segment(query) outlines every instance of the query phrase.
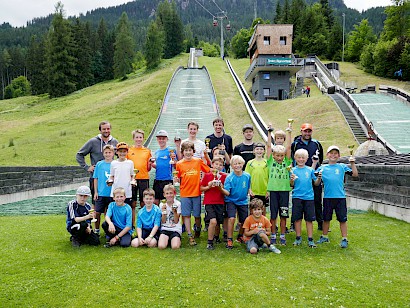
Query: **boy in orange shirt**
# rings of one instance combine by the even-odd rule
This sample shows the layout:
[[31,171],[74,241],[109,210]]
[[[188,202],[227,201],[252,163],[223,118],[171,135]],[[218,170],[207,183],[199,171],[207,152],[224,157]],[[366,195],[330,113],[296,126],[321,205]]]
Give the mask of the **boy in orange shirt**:
[[[132,132],[134,142],[134,146],[130,147],[126,158],[134,162],[134,169],[137,169],[138,171],[135,177],[136,181],[136,185],[132,187],[132,208],[135,208],[138,197],[142,208],[144,206],[143,197],[143,193],[145,189],[149,188],[149,172],[151,169],[152,164],[151,157],[152,157],[151,152],[149,149],[143,146],[144,138],[144,130],[138,129]],[[135,219],[132,220],[135,222]]]
[[180,180],[180,192],[181,212],[186,229],[188,233],[189,243],[192,247],[197,244],[191,232],[191,211],[195,219],[195,236],[197,239],[200,235],[201,229],[201,203],[200,180],[201,171],[206,173],[210,171],[210,169],[201,159],[192,157],[195,151],[193,142],[188,141],[182,142],[181,149],[183,159],[177,162],[176,166],[177,176]]

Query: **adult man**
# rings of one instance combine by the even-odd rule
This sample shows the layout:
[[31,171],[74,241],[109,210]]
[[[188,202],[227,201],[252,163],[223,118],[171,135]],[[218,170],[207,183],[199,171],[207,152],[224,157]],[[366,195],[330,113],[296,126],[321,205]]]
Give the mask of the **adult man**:
[[[107,121],[102,121],[99,125],[100,134],[88,140],[81,148],[76,155],[76,159],[80,166],[84,169],[90,173],[90,186],[92,195],[93,197],[94,195],[93,178],[92,178],[95,166],[97,162],[104,159],[103,154],[103,150],[104,146],[109,144],[116,147],[118,141],[111,136],[111,124]],[[90,154],[90,160],[91,164],[89,166],[86,162],[84,157]],[[94,198],[92,197],[92,201]]]
[[[209,149],[213,150],[212,149],[218,146],[219,147],[221,151],[226,151],[230,158],[232,156],[233,152],[232,137],[224,133],[224,122],[222,118],[218,117],[213,120],[214,133],[205,137],[210,139]],[[226,164],[225,163],[225,168],[228,172],[229,166],[230,165]],[[209,156],[210,156],[211,161],[213,159],[212,151]]]
[[255,158],[254,151],[254,144],[253,140],[254,132],[253,126],[250,124],[245,124],[242,130],[244,138],[244,141],[238,145],[235,146],[233,153],[233,155],[240,155],[245,161],[245,163],[243,169],[244,171],[248,161]]
[[[313,126],[308,123],[304,123],[301,127],[301,135],[295,138],[291,146],[291,156],[294,161],[294,153],[299,149],[306,149],[309,155],[308,159],[306,163],[307,166],[312,166],[313,160],[319,160],[316,166],[316,170],[320,166],[323,160],[323,150],[322,146],[319,141],[312,138]],[[315,210],[316,220],[318,223],[318,230],[322,230],[323,221],[322,202],[322,185],[317,186],[313,185],[314,192]],[[293,224],[293,216],[292,218],[292,226]]]

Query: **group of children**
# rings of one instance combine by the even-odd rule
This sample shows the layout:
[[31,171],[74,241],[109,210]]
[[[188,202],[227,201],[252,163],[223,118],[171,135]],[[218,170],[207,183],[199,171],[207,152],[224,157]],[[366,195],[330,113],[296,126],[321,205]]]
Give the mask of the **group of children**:
[[[342,232],[341,247],[347,248],[347,209],[343,183],[345,174],[358,175],[353,156],[350,158],[351,168],[337,162],[341,153],[337,146],[330,146],[327,151],[328,165],[307,167],[308,152],[303,149],[297,150],[291,159],[291,129],[275,132],[272,148],[271,124],[268,126],[268,144],[254,143],[254,158],[247,162],[239,155],[230,156],[230,174],[223,172],[226,165],[225,153],[213,153],[211,160],[208,154],[208,145],[204,146],[191,137],[181,143],[176,139],[176,149],[167,147],[168,135],[163,129],[156,134],[159,147],[152,158],[150,150],[142,146],[145,132],[138,130],[133,131],[134,147],[130,148],[123,142],[117,143],[116,152],[118,159],[114,160],[114,148],[108,145],[103,148],[104,160],[97,163],[94,171],[95,203],[94,209],[86,202],[91,193],[89,187],[81,186],[77,191],[76,200],[70,202],[67,209],[67,230],[71,233],[73,246],[84,244],[99,245],[100,224],[104,230],[107,241],[105,247],[116,245],[138,247],[142,246],[178,249],[181,245],[181,236],[184,226],[187,233],[189,245],[194,246],[201,232],[201,196],[202,192],[208,234],[207,249],[214,250],[214,243],[221,243],[220,234],[222,230],[226,248],[232,249],[234,245],[233,237],[235,221],[237,216],[240,227],[236,241],[246,244],[247,249],[252,255],[264,247],[277,254],[281,253],[276,244],[286,245],[286,220],[289,216],[289,197],[292,190],[292,213],[295,223],[296,238],[293,245],[298,246],[302,244],[301,223],[305,219],[309,247],[317,247],[313,237],[313,223],[315,216],[313,186],[324,184],[324,216],[323,233],[317,243],[329,243],[328,232],[334,209]],[[149,172],[152,167],[157,169],[153,189],[149,188]],[[276,220],[279,214],[279,242],[276,236]],[[176,198],[176,185],[180,186],[180,202]],[[136,200],[140,201],[141,208],[136,216]],[[266,217],[266,206],[270,206],[270,221]],[[191,213],[196,220],[191,230]],[[95,230],[91,229],[91,221],[95,217]],[[105,213],[105,221],[101,224],[101,213]],[[196,152],[201,147],[201,156]],[[179,223],[181,214],[183,225]]]

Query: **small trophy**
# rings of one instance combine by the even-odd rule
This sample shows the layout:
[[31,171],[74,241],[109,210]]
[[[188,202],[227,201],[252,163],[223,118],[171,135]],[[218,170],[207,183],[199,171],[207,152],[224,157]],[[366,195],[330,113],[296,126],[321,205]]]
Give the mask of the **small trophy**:
[[172,209],[177,209],[178,207],[178,205],[174,203],[173,202]]
[[[96,211],[94,209],[90,209],[89,212],[89,214],[92,214]],[[91,221],[93,223],[94,223],[98,220],[96,218],[92,218]]]
[[174,165],[175,165],[176,162],[175,161],[173,157],[174,153],[175,155],[175,150],[171,149],[172,150],[169,150],[170,155],[170,159],[169,164]]
[[211,151],[212,150],[208,147],[210,147],[210,143],[211,139],[209,138],[205,138],[205,142],[207,149],[207,153],[210,153]]
[[289,172],[294,175],[294,179],[295,181],[298,177],[296,174],[295,175],[292,169],[292,166],[290,165],[285,168],[289,171],[287,172]]
[[157,160],[156,159],[155,157],[151,157],[150,160],[151,163],[153,163]]
[[294,121],[294,119],[290,118],[288,120],[287,118],[288,126],[286,129],[286,131],[287,131],[291,132],[292,130],[292,125]]
[[114,181],[113,180],[110,175],[111,174],[107,174],[108,179],[106,181],[107,186],[111,187],[112,186]]
[[139,169],[135,168],[134,170],[133,168],[134,174],[134,179],[131,180],[131,185],[136,185],[136,179],[135,178],[138,173],[139,173]]
[[315,161],[319,160],[319,150],[316,150],[315,154],[312,156],[312,160],[316,160]]
[[271,123],[270,122],[267,128],[268,133],[269,132],[273,132],[274,130],[274,128],[273,128]]
[[174,142],[182,141],[181,140],[181,138],[178,130],[176,130],[176,134],[174,138]]
[[174,186],[180,186],[180,184],[177,180],[178,171],[174,170],[172,173],[173,177],[173,182]]
[[221,181],[218,178],[218,174],[219,174],[218,170],[214,169],[212,172],[214,176],[214,181],[213,179],[214,185],[215,186],[219,186],[221,185]]
[[349,161],[353,161],[352,160],[354,161],[353,153],[353,150],[355,146],[354,144],[350,145],[347,146],[349,150],[350,154],[350,156]]

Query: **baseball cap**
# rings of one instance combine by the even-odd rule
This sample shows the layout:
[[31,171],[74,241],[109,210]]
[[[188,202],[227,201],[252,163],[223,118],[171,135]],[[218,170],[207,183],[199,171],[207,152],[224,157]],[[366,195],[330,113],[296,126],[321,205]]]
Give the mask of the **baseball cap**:
[[253,132],[254,129],[252,125],[250,124],[245,124],[242,129],[243,133],[246,129],[251,129]]
[[168,135],[167,131],[163,130],[159,130],[156,135],[156,137],[168,137]]
[[301,125],[301,129],[302,131],[310,129],[311,130],[313,130],[313,128],[312,124],[309,123],[305,123]]
[[339,147],[335,145],[330,145],[332,146],[329,146],[326,153],[328,153],[333,150],[337,150],[340,154],[340,150]]
[[124,149],[128,150],[129,148],[127,143],[123,142],[119,142],[116,146],[117,151],[118,150],[120,149]]
[[91,191],[89,187],[85,186],[81,186],[77,189],[76,194],[79,195],[84,195],[91,196]]
[[263,147],[261,148],[265,149],[265,144],[261,143],[262,142],[258,142],[254,144],[254,149],[258,147]]

